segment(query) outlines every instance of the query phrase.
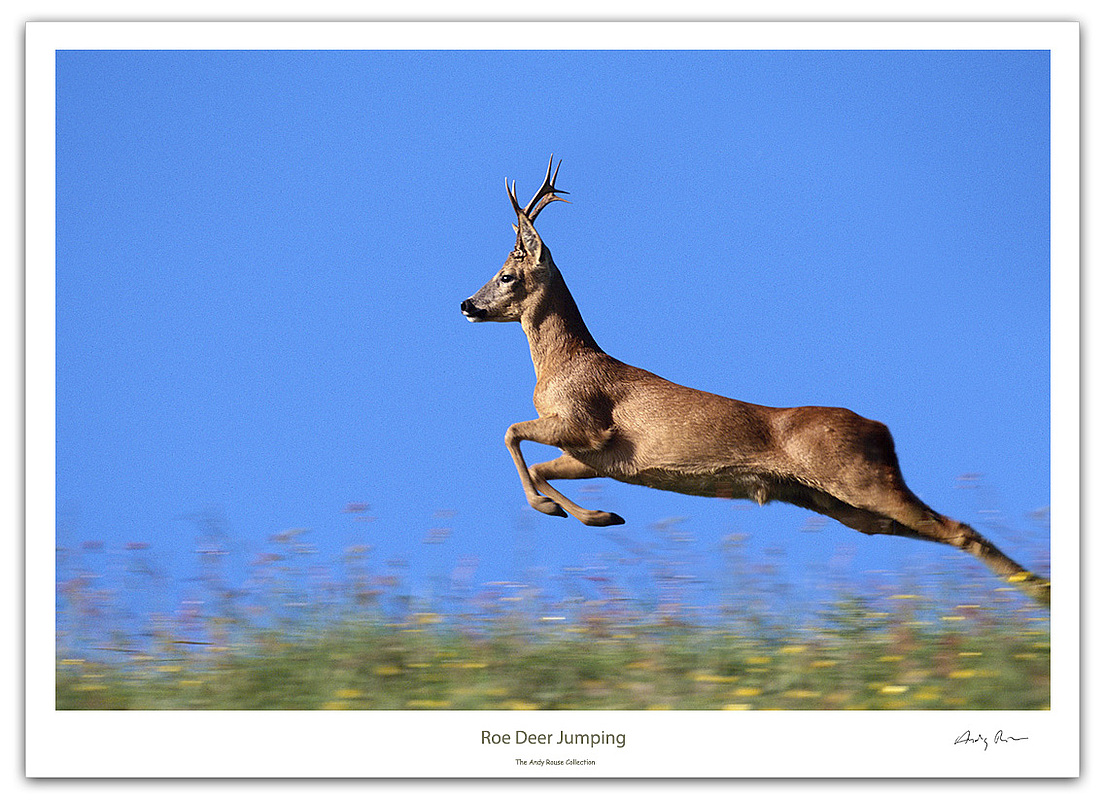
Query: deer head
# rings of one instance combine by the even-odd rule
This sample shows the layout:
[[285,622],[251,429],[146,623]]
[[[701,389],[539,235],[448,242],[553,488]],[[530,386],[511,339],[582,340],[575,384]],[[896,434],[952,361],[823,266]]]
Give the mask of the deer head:
[[505,322],[520,321],[526,309],[535,305],[549,286],[556,268],[549,251],[542,241],[534,226],[534,222],[542,209],[554,200],[566,201],[557,194],[568,193],[554,186],[560,164],[553,170],[551,157],[543,184],[525,208],[520,207],[513,184],[507,181],[507,189],[517,220],[515,227],[517,234],[516,242],[513,250],[497,273],[475,294],[461,303],[461,311],[467,319],[474,322],[491,321]]

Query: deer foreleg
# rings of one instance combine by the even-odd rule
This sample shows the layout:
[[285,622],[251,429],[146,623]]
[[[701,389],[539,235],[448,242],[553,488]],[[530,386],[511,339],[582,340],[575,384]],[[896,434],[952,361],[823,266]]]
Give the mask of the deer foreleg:
[[548,480],[567,479],[585,479],[602,477],[597,471],[568,454],[564,454],[556,459],[538,464],[530,468],[529,472],[538,490],[554,500],[571,515],[586,525],[601,526],[624,524],[624,519],[613,513],[586,509],[576,504],[549,484]]
[[564,435],[564,425],[559,419],[551,417],[543,417],[538,419],[513,424],[508,428],[504,440],[516,467],[527,501],[531,507],[543,513],[555,516],[567,516],[566,512],[554,500],[539,493],[521,452],[520,441],[527,440],[558,447]]
[[[552,498],[541,494],[521,452],[520,442],[526,440],[561,448],[585,446],[590,445],[592,437],[587,433],[555,416],[549,416],[513,424],[508,428],[504,440],[514,462],[528,502],[533,509],[555,516],[566,516],[565,510]],[[604,523],[593,521],[587,524],[616,524],[613,520]],[[561,500],[567,500],[559,492],[551,491]],[[550,489],[546,480],[541,479],[542,487]],[[574,504],[579,511],[587,512]]]

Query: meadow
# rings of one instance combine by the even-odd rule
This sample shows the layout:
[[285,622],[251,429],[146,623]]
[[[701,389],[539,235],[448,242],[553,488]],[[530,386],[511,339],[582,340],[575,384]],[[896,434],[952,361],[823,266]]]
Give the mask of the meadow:
[[[591,571],[568,586],[515,580],[473,584],[462,563],[432,596],[416,596],[396,564],[375,564],[370,545],[350,546],[337,565],[322,564],[306,530],[290,530],[271,536],[269,551],[252,557],[247,571],[237,577],[226,567],[229,553],[208,539],[195,549],[200,569],[188,596],[173,613],[151,613],[128,605],[129,595],[161,591],[144,543],[133,543],[109,552],[97,541],[58,550],[56,705],[61,709],[1047,709],[1050,701],[1050,622],[1048,613],[982,571],[964,570],[961,559],[924,576],[883,571],[860,584],[833,581],[814,602],[793,598],[767,565],[749,559],[744,536],[734,534],[723,541],[729,581],[706,607],[683,576],[662,559],[642,559],[636,572],[622,567]],[[424,547],[448,533],[444,528],[428,533]]]

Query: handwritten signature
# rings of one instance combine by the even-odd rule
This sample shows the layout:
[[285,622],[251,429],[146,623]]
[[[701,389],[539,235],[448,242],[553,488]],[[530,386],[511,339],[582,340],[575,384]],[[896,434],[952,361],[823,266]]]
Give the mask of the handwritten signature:
[[963,733],[955,740],[954,744],[968,744],[981,742],[984,746],[984,751],[988,750],[989,745],[992,740],[994,744],[1028,740],[1028,737],[1018,737],[1007,735],[1000,728],[990,739],[980,734],[973,735],[969,729]]

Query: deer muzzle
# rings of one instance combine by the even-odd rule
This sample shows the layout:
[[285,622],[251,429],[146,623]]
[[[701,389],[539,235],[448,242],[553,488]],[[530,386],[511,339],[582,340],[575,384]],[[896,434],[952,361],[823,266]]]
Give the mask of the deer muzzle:
[[469,298],[461,302],[461,311],[468,320],[472,322],[477,322],[486,321],[487,313],[485,309],[480,308]]

